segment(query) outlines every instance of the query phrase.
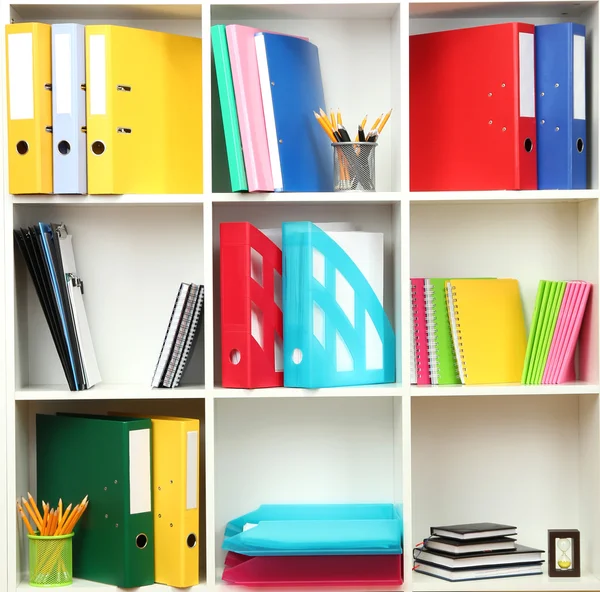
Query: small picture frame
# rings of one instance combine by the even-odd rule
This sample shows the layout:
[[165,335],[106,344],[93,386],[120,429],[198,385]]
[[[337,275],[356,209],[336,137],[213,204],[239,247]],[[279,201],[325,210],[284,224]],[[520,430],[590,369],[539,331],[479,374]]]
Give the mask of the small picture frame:
[[554,530],[548,530],[548,551],[549,555],[548,568],[548,573],[549,577],[580,577],[580,530],[560,529]]

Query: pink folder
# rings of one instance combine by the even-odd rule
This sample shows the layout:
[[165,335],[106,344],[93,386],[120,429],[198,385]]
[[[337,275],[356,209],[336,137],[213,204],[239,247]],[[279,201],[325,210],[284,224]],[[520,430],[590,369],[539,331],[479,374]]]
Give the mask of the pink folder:
[[227,25],[226,31],[242,146],[249,192],[274,192],[274,187],[267,138],[254,37],[256,33],[268,31],[240,25]]
[[431,384],[428,350],[427,325],[426,313],[425,290],[425,282],[424,278],[411,278],[412,298],[412,312],[414,336],[415,361],[416,385],[427,385]]
[[266,587],[315,586],[360,586],[364,589],[373,586],[397,586],[402,583],[402,555],[320,556],[271,556],[249,557],[230,552],[226,555],[223,580],[231,584]]

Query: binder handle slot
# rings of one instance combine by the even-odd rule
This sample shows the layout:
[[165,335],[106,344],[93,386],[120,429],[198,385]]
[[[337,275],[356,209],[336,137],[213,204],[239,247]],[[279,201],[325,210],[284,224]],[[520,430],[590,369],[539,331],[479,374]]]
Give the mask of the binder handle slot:
[[116,89],[118,90],[116,91],[127,92],[131,92],[131,86],[127,85],[117,85]]
[[46,126],[45,129],[46,132],[51,133],[53,132],[53,127],[51,126]]
[[52,84],[50,83],[46,83],[44,86],[45,90],[53,91],[52,90]]
[[136,540],[136,545],[139,549],[143,549],[147,546],[148,542],[148,536],[143,533],[141,533],[137,535]]
[[80,89],[83,91],[86,91],[86,83],[84,83],[80,85]]
[[105,151],[106,147],[102,141],[94,141],[91,145],[91,149],[94,155],[102,155]]
[[529,153],[530,152],[533,150],[533,143],[531,139],[530,138],[526,138],[524,142],[524,145],[525,151]]
[[58,150],[60,154],[64,155],[68,155],[71,151],[71,147],[68,141],[63,140],[58,143]]
[[22,140],[18,142],[17,141],[16,149],[19,155],[24,155],[29,151],[29,147],[27,142],[23,140]]
[[117,127],[117,133],[122,134],[130,134],[132,133],[132,129],[131,128],[121,127]]
[[578,138],[576,142],[576,146],[578,153],[582,153],[584,149],[584,143],[582,138]]
[[196,534],[192,533],[190,534],[189,534],[186,541],[187,545],[190,549],[195,547],[197,543],[197,539]]

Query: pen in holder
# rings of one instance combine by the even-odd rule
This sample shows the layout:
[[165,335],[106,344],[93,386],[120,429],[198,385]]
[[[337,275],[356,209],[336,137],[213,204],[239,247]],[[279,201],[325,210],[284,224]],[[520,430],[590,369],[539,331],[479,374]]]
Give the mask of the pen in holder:
[[378,143],[372,142],[332,142],[334,157],[334,191],[375,191],[375,149]]
[[41,536],[37,533],[28,535],[29,542],[30,586],[50,588],[66,586],[73,583],[72,572],[72,540],[75,533],[53,536]]

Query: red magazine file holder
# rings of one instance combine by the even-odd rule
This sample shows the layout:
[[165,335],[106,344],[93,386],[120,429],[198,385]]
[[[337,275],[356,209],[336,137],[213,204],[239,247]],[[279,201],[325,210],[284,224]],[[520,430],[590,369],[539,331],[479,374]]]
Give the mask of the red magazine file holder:
[[[220,224],[220,239],[222,366],[222,386],[228,388],[259,388],[283,386],[283,361],[282,357],[283,319],[280,302],[276,303],[276,293],[281,294],[282,252],[267,236],[246,221]],[[278,365],[276,358],[280,352],[281,356]]]

